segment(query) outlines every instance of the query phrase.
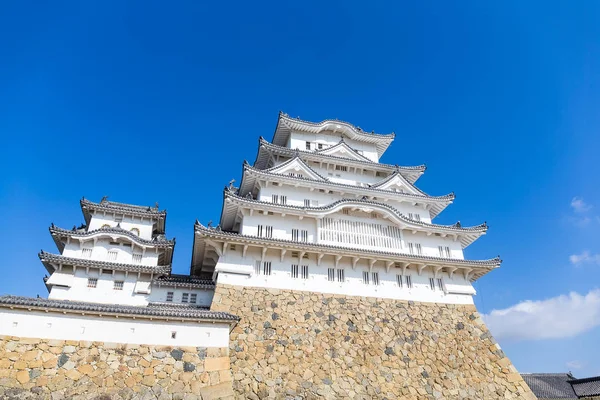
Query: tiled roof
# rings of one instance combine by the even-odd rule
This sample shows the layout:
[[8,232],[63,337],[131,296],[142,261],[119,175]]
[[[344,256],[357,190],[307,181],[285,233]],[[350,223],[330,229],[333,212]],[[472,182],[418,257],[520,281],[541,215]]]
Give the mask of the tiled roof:
[[153,305],[147,306],[133,306],[92,303],[45,299],[41,298],[33,298],[17,296],[0,296],[0,307],[35,309],[40,309],[46,311],[54,311],[61,312],[68,311],[110,315],[142,316],[160,318],[170,318],[234,322],[239,321],[239,317],[228,313],[210,311],[202,307]]
[[138,215],[143,214],[146,216],[166,216],[166,210],[159,210],[157,205],[153,207],[134,205],[110,201],[104,199],[98,203],[90,201],[84,198],[79,201],[81,206],[89,209],[114,212],[122,212],[128,214],[133,214]]
[[433,196],[427,195],[418,189],[415,189],[424,195],[417,195],[392,191],[390,190],[385,190],[370,186],[361,186],[345,184],[331,181],[327,179],[323,182],[311,179],[270,172],[270,169],[264,170],[258,169],[252,166],[248,163],[244,161],[243,167],[243,171],[247,170],[256,172],[260,174],[266,174],[278,177],[284,177],[288,179],[313,182],[318,183],[345,188],[356,189],[363,191],[366,193],[373,191],[390,195],[409,196],[417,198],[444,201],[453,201],[455,197],[454,193],[441,196]]
[[202,279],[194,276],[186,275],[170,274],[172,275],[162,276],[154,280],[152,284],[156,284],[164,286],[181,286],[198,288],[203,289],[214,289],[215,285],[212,280]]
[[88,231],[80,230],[70,230],[57,227],[53,223],[49,229],[51,234],[58,234],[81,237],[91,236],[98,233],[112,233],[126,236],[136,243],[160,247],[173,247],[175,244],[175,239],[170,240],[165,238],[164,235],[158,235],[151,240],[144,239],[131,232],[120,227],[106,227]]
[[586,378],[580,379],[574,379],[570,381],[574,391],[580,398],[583,397],[600,396],[600,375],[595,377]]
[[[364,165],[367,167],[384,170],[391,172],[395,170],[398,170],[409,175],[422,174],[426,169],[426,165],[410,166],[402,166],[380,163],[376,163],[370,160],[357,160],[324,154],[318,151],[308,151],[300,149],[292,149],[284,146],[280,146],[269,142],[262,137],[259,137],[259,147],[265,148],[266,150],[280,154],[287,155],[291,157],[298,153],[300,157],[309,158],[321,158],[328,159],[339,162],[341,164],[357,164]],[[266,166],[259,163],[260,151],[255,161],[254,166],[260,169],[264,169]],[[414,183],[413,179],[410,183]]]
[[358,199],[342,199],[320,207],[308,207],[291,205],[285,204],[285,205],[257,200],[239,196],[227,190],[224,193],[225,198],[230,198],[241,202],[254,203],[276,208],[287,209],[293,209],[311,211],[327,211],[345,203],[352,204],[358,203],[373,207],[373,206],[386,209],[401,220],[410,225],[433,229],[445,232],[450,231],[460,233],[483,233],[487,231],[488,226],[485,222],[479,225],[468,227],[462,227],[459,223],[448,225],[432,224],[411,219],[405,216],[398,210],[394,207],[388,204],[368,200]]
[[120,271],[137,272],[160,274],[169,274],[171,270],[171,265],[159,266],[151,266],[139,264],[132,264],[118,263],[107,261],[102,261],[90,259],[67,257],[41,251],[38,255],[40,259],[50,272],[50,270],[46,264],[58,263],[86,267]]
[[351,139],[357,141],[375,144],[380,157],[395,138],[395,134],[377,134],[373,132],[366,132],[359,127],[343,121],[337,120],[325,120],[316,123],[302,120],[299,118],[293,118],[284,113],[280,112],[277,125],[273,137],[272,142],[279,145],[284,145],[287,141],[287,139],[292,131],[297,131],[315,133],[327,131],[334,131]]
[[533,392],[539,400],[548,399],[577,399],[578,397],[574,391],[569,381],[573,379],[572,375],[568,373],[537,373],[535,374],[521,374],[523,378]]

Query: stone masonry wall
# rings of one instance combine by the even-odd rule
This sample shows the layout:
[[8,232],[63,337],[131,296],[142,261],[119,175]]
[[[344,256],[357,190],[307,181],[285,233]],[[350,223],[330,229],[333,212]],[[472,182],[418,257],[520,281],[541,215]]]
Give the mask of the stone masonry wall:
[[491,335],[473,306],[418,303],[361,297],[319,294],[304,292],[242,287],[218,284],[211,309],[230,312],[243,318],[230,335],[230,354],[234,390],[239,399],[289,398],[314,399],[318,398],[389,399],[536,399],[533,394]]
[[118,400],[123,399],[179,399],[192,400],[233,399],[229,354],[228,348],[174,347],[73,341],[34,339],[0,336],[0,399],[74,399]]

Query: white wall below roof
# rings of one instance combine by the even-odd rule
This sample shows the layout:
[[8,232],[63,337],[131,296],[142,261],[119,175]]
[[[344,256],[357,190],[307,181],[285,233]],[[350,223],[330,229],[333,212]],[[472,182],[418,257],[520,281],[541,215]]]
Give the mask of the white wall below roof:
[[[248,269],[254,271],[254,264],[262,259],[259,251],[249,249],[245,258],[237,251],[229,251],[220,258],[216,266],[217,283],[251,287],[257,287],[307,291],[354,296],[359,296],[453,304],[473,304],[472,295],[476,293],[471,283],[465,280],[463,274],[455,273],[451,279],[447,273],[440,273],[438,277],[443,279],[445,291],[439,291],[436,280],[436,290],[431,290],[429,279],[435,277],[430,270],[423,270],[420,277],[414,269],[407,269],[405,274],[411,276],[413,288],[408,290],[404,281],[402,288],[398,286],[396,276],[403,273],[401,269],[392,267],[388,274],[380,262],[375,265],[372,272],[378,272],[380,285],[367,285],[363,283],[363,272],[370,270],[365,260],[357,262],[356,268],[352,270],[351,261],[347,257],[340,260],[338,269],[344,269],[345,283],[334,282],[328,281],[328,268],[335,268],[333,256],[325,256],[318,267],[314,258],[299,260],[290,256],[293,251],[289,250],[281,262],[279,251],[268,251],[264,261],[270,261],[272,273],[268,276],[252,274],[247,276]],[[309,265],[309,280],[295,279],[291,277],[291,264]]]
[[[0,335],[49,339],[105,342],[156,345],[212,347],[229,347],[229,324],[225,322],[221,323],[203,322],[199,323],[191,322],[168,322],[164,321],[108,317],[82,316],[73,314],[64,315],[60,313],[16,310],[0,309]],[[176,332],[176,338],[172,339],[172,332]]]
[[[154,284],[150,285],[150,274],[141,274],[139,281],[136,273],[130,273],[126,278],[124,272],[115,272],[114,276],[110,274],[99,274],[99,270],[90,268],[89,273],[84,268],[78,268],[74,275],[70,272],[54,272],[47,283],[54,284],[48,297],[51,299],[76,301],[105,304],[114,304],[138,306],[145,306],[152,302],[167,302],[167,292],[173,292],[173,304],[182,304],[182,293],[197,294],[197,305],[207,307],[211,305],[214,290],[193,288],[160,286]],[[88,278],[98,278],[96,288],[88,288]],[[114,281],[124,281],[123,290],[114,290]],[[148,286],[150,287],[150,292],[138,293]]]
[[[292,240],[292,229],[308,230],[308,243],[325,244],[351,248],[357,248],[356,244],[340,242],[327,242],[319,239],[317,227],[318,219],[311,217],[306,217],[301,220],[297,216],[289,215],[283,217],[279,214],[269,215],[260,214],[256,209],[252,215],[244,215],[242,222],[240,233],[249,236],[258,236],[258,225],[273,226],[273,238],[284,240]],[[419,232],[414,234],[409,229],[403,229],[402,234],[401,247],[397,248],[366,246],[359,246],[366,249],[409,254],[408,242],[421,244],[422,255],[440,257],[438,246],[449,247],[451,252],[451,259],[464,259],[463,250],[460,241],[455,241],[451,238],[432,235],[428,236],[424,233]],[[357,218],[339,213],[334,213],[326,217],[331,218],[359,221],[371,224],[379,224],[385,226],[394,226],[389,221],[381,218],[374,219],[364,218]]]
[[136,228],[140,230],[140,237],[149,241],[152,237],[153,227],[153,221],[147,218],[123,216],[121,222],[117,222],[114,216],[110,214],[104,215],[100,213],[93,214],[89,225],[88,230],[95,230],[100,228],[105,225],[109,225],[111,227],[115,227],[119,224],[122,229],[129,231],[133,228]]
[[[118,244],[110,244],[111,240],[106,238],[96,240],[95,245],[92,239],[80,246],[79,242],[74,240],[65,245],[62,255],[66,257],[90,259],[94,260],[128,264],[138,264],[152,266],[158,265],[158,259],[159,253],[165,250],[158,250],[158,252],[153,248],[148,248],[143,254],[140,262],[134,261],[133,254],[142,254],[141,248],[127,239],[119,239]],[[83,248],[91,248],[92,252],[90,257],[84,257]],[[108,252],[111,251],[116,252],[116,259],[110,259]],[[124,243],[132,243],[131,247],[122,245]]]
[[[292,132],[289,141],[289,147],[293,149],[306,150],[306,142],[311,142],[311,150],[315,150],[315,143],[321,143],[329,147],[336,145],[340,142],[342,135],[341,133],[335,133],[331,132],[327,133],[311,134],[306,133]],[[352,148],[356,150],[361,151],[363,156],[372,161],[378,162],[379,158],[375,144],[360,142],[344,137],[344,141]]]

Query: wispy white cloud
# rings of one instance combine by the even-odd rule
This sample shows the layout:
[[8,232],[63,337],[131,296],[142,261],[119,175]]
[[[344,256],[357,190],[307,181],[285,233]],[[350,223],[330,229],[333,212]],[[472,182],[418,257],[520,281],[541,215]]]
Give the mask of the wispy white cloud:
[[580,361],[576,360],[574,360],[566,363],[566,367],[570,369],[579,369],[583,368],[584,364]]
[[586,203],[582,198],[578,197],[573,197],[570,204],[575,213],[584,213],[588,211],[592,208],[592,206]]
[[576,254],[570,255],[569,259],[571,263],[575,265],[579,265],[583,263],[594,263],[600,265],[600,254],[591,254],[588,250],[584,251],[580,254]]
[[484,313],[483,318],[489,328],[497,339],[514,340],[530,340],[553,339],[573,337],[590,330],[600,325],[600,289],[596,289],[583,296],[575,292],[543,300],[535,301],[527,300],[505,309],[491,311],[488,315]]

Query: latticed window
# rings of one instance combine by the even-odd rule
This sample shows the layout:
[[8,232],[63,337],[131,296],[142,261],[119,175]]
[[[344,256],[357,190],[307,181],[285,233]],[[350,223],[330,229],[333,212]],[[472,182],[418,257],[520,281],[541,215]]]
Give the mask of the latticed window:
[[173,301],[174,293],[175,292],[167,292],[166,299],[167,302],[171,302]]
[[271,262],[269,261],[267,262],[263,262],[263,274],[266,275],[271,275]]
[[190,303],[192,304],[196,304],[197,302],[197,295],[196,293],[192,293],[190,296]]
[[363,276],[363,282],[366,286],[367,285],[370,283],[370,279],[369,272],[365,271],[364,270],[362,274]]
[[414,286],[412,284],[412,279],[410,275],[406,275],[408,276],[405,276],[406,287],[410,289]]
[[115,261],[117,260],[117,256],[118,254],[116,250],[109,250],[107,254],[107,259],[110,261]]
[[379,284],[379,277],[378,272],[372,272],[371,276],[372,278],[372,284],[378,286]]
[[181,302],[184,303],[188,303],[189,297],[189,293],[182,293],[182,295]]
[[328,268],[328,281],[335,281],[335,269],[333,268]]
[[435,291],[435,283],[434,278],[429,278],[430,289],[433,291],[434,289]]
[[272,226],[268,226],[258,225],[258,237],[272,238],[273,228]]
[[304,199],[304,207],[310,207],[311,205],[310,199]]
[[92,253],[92,249],[90,248],[83,248],[82,251],[82,257],[85,258],[91,258]]
[[295,279],[299,278],[298,277],[299,267],[297,264],[292,264],[291,267],[291,277]]
[[302,265],[301,268],[301,278],[306,280],[307,278],[308,280],[309,274],[308,269],[308,265]]
[[418,255],[422,255],[422,249],[421,244],[417,243],[415,245],[416,254]]
[[140,264],[142,260],[142,254],[137,253],[133,253],[135,254],[132,254],[132,262],[135,264]]
[[396,280],[398,287],[402,288],[403,286],[403,276],[401,275],[396,275]]
[[114,284],[113,289],[116,290],[123,290],[124,285],[124,281],[114,281]]
[[306,150],[311,150],[311,143],[307,141],[306,144]]
[[337,278],[338,282],[344,282],[345,280],[345,273],[343,269],[338,269],[337,272]]
[[438,278],[437,281],[438,288],[441,292],[442,291],[444,290],[443,285],[443,280],[440,278]]
[[298,241],[299,235],[299,230],[297,229],[292,229],[292,240],[294,241]]
[[96,288],[97,286],[98,279],[96,278],[88,278],[87,287],[90,288]]
[[277,194],[273,194],[272,197],[272,202],[274,203],[278,203],[279,196]]
[[301,241],[303,242],[307,242],[308,240],[308,231],[306,230],[302,230],[301,233]]

